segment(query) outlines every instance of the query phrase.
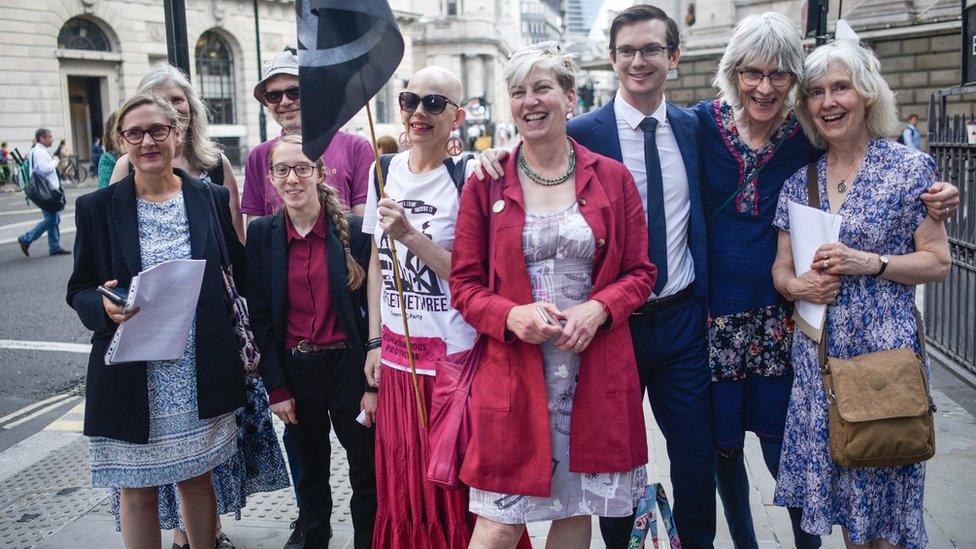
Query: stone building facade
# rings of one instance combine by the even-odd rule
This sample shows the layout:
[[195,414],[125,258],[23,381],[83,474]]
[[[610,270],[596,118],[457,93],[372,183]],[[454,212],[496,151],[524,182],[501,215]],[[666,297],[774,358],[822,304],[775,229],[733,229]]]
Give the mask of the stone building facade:
[[[844,11],[844,17],[855,29],[863,41],[871,45],[881,60],[884,76],[896,94],[900,115],[904,120],[911,112],[920,115],[923,136],[928,128],[928,98],[935,90],[959,85],[961,76],[961,23],[959,3],[941,0],[865,0]],[[799,27],[804,21],[804,4],[797,0],[762,1],[754,0],[668,0],[658,3],[678,22],[682,40],[682,57],[677,71],[671,75],[668,84],[668,100],[683,106],[716,96],[712,81],[718,62],[735,22],[748,15],[768,11],[777,11],[788,15]],[[604,77],[601,100],[605,102],[616,87],[615,78],[606,78],[609,61],[595,58],[582,63],[587,70]],[[951,97],[948,104],[949,114],[976,114],[976,96]],[[837,7],[832,3],[832,11],[827,28],[833,30]],[[698,4],[693,11],[689,11],[689,4]],[[814,47],[811,38],[807,46]]]
[[[86,158],[93,136],[100,134],[106,116],[137,90],[138,83],[152,64],[167,60],[166,39],[162,2],[151,0],[0,0],[0,18],[3,30],[0,34],[0,139],[26,152],[38,126],[52,129],[56,140],[65,139],[72,152]],[[250,92],[259,75],[252,3],[239,0],[186,0],[191,77],[215,113],[210,135],[220,140],[235,159],[239,149],[258,142],[258,106]],[[290,0],[263,0],[259,1],[262,56],[266,59],[286,46],[295,46],[294,2]]]
[[[0,0],[0,135],[0,139],[26,153],[38,127],[51,128],[56,140],[65,139],[71,151],[86,159],[93,136],[100,135],[107,116],[135,91],[141,78],[154,63],[167,61],[163,2],[155,0]],[[405,54],[399,69],[373,103],[377,134],[399,135],[401,128],[396,97],[417,67],[439,64],[457,73],[465,83],[465,99],[478,99],[468,105],[470,119],[488,113],[493,121],[509,121],[508,97],[500,73],[509,52],[521,43],[520,4],[515,0],[390,0],[405,40]],[[238,164],[249,148],[260,142],[259,121],[260,105],[253,99],[252,90],[259,77],[254,7],[250,0],[186,0],[191,80],[211,109],[213,121],[209,134],[223,144],[233,163]],[[266,61],[284,48],[297,46],[294,0],[258,0],[261,58]],[[366,135],[368,126],[365,113],[361,113],[346,128]],[[274,136],[279,130],[269,115],[267,133]]]

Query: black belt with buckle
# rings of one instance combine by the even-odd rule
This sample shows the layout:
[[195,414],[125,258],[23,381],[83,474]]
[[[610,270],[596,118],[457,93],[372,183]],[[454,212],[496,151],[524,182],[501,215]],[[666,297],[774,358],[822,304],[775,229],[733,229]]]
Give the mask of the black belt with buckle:
[[310,343],[306,340],[301,340],[297,345],[293,346],[290,350],[293,354],[297,353],[308,354],[317,354],[333,350],[346,349],[350,348],[346,341],[340,341],[325,345],[315,345]]
[[659,298],[646,302],[635,310],[631,316],[636,316],[648,314],[660,311],[668,307],[682,303],[692,296],[692,285],[690,284],[683,289],[671,295]]

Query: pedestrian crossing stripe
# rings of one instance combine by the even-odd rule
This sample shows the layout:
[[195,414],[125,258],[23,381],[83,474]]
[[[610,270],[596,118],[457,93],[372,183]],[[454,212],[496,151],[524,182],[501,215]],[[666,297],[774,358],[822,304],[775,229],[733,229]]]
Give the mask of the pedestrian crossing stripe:
[[83,425],[85,406],[85,401],[83,400],[57,420],[45,427],[44,431],[55,432],[77,432],[79,433],[83,431]]

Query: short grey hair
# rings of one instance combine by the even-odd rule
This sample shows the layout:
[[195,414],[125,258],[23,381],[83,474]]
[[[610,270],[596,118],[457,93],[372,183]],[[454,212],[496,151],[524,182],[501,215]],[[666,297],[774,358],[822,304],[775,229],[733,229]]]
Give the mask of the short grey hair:
[[216,167],[218,163],[222,161],[220,149],[207,137],[209,120],[207,108],[183,71],[164,62],[153,66],[148,74],[144,76],[139,85],[137,93],[151,93],[156,92],[158,87],[167,81],[172,81],[185,95],[190,108],[190,120],[184,121],[186,126],[183,138],[183,154],[188,164],[196,170],[203,171]]
[[555,75],[558,84],[565,91],[575,90],[575,82],[578,69],[572,54],[563,54],[558,43],[550,41],[523,47],[512,52],[503,69],[503,76],[509,89],[521,82],[536,67],[545,70],[551,70]]
[[895,95],[881,74],[881,64],[875,53],[870,49],[851,39],[843,39],[816,48],[806,59],[803,77],[798,87],[796,114],[812,144],[820,148],[826,148],[827,143],[816,127],[806,105],[809,95],[811,82],[824,77],[832,65],[840,66],[848,72],[855,91],[865,100],[866,106],[865,122],[869,135],[873,138],[887,138],[897,133],[901,125],[897,115]]
[[[713,83],[719,90],[719,97],[730,104],[736,111],[743,108],[739,95],[738,85],[739,77],[738,70],[745,68],[762,69],[769,66],[777,66],[777,70],[792,73],[797,81],[802,77],[804,53],[801,35],[789,18],[776,12],[766,12],[745,17],[734,28],[725,51],[719,63]],[[789,93],[783,109],[788,109],[792,107],[791,95]]]

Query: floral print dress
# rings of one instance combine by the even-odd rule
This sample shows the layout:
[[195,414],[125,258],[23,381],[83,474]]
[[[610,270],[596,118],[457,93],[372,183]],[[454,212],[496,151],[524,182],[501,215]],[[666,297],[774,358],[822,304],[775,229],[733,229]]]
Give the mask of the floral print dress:
[[[231,413],[200,420],[197,405],[195,319],[187,338],[183,356],[175,360],[146,362],[149,417],[149,435],[147,444],[137,444],[105,437],[90,437],[90,447],[92,487],[128,488],[164,485],[186,480],[209,471],[232,456],[237,451],[235,416]],[[189,225],[183,196],[182,191],[168,200],[158,203],[137,199],[137,216],[142,269],[148,268],[168,260],[191,258]]]
[[[218,514],[233,513],[238,520],[248,495],[282,489],[290,485],[283,457],[272,422],[266,389],[260,377],[245,377],[246,404],[235,413],[237,450],[227,459],[212,469]],[[161,528],[166,530],[185,529],[180,512],[179,494],[174,483],[159,485],[158,504],[158,514]],[[120,493],[118,487],[111,491],[110,506],[116,520],[116,529],[121,532],[119,505]],[[213,183],[208,173],[204,172],[199,179],[206,183]]]
[[[776,505],[803,508],[802,528],[809,533],[827,535],[834,524],[848,528],[852,542],[862,545],[878,538],[909,547],[924,547],[927,542],[923,518],[924,463],[896,467],[848,469],[835,464],[829,456],[827,405],[819,372],[817,344],[799,331],[795,332],[792,356],[795,373],[774,500]],[[914,233],[926,217],[926,210],[919,197],[935,180],[935,164],[929,156],[884,139],[875,139],[869,143],[864,163],[838,213],[843,217],[839,241],[856,250],[888,255],[902,255],[915,252]],[[861,354],[905,347],[919,351],[915,314],[915,288],[873,276],[842,276],[840,293],[827,315],[828,355],[845,358]],[[808,204],[805,167],[792,176],[783,187],[774,224],[789,232],[788,203]],[[825,159],[817,163],[821,209],[828,210],[825,182]]]

